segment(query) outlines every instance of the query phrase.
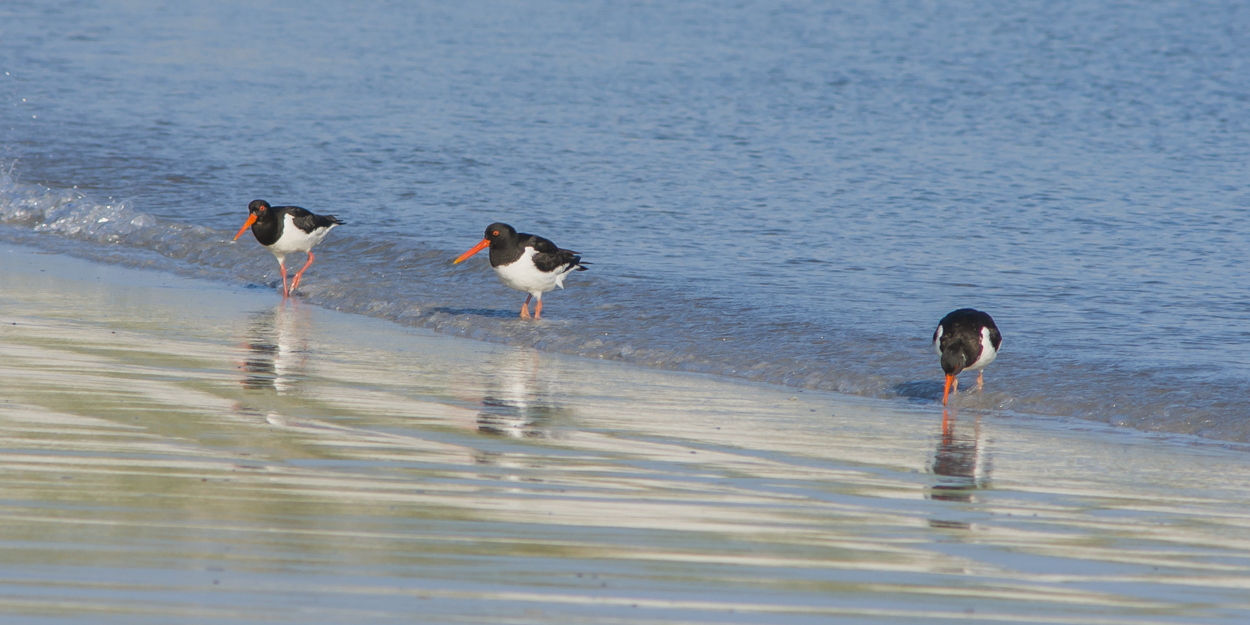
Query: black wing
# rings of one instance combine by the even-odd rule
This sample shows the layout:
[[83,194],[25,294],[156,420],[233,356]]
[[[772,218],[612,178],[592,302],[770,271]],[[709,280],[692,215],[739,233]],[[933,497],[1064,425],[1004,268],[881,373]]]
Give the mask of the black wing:
[[567,267],[566,272],[575,269],[583,271],[588,269],[582,265],[581,258],[577,252],[559,248],[549,240],[535,235],[519,234],[521,248],[533,247],[535,251],[533,258],[535,265],[540,271],[547,272],[554,271],[562,267]]
[[316,215],[307,210],[300,207],[282,207],[293,217],[293,223],[302,231],[309,233],[321,228],[329,228],[334,225],[340,225],[344,223],[336,217],[332,215]]

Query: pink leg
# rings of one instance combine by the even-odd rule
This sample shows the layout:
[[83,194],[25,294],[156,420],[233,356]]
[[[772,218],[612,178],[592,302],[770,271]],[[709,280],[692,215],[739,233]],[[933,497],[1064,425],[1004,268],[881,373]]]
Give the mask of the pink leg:
[[530,316],[528,308],[530,302],[533,296],[531,295],[527,296],[527,299],[523,305],[520,315],[520,318],[525,319],[530,319]]
[[308,254],[308,259],[306,263],[303,267],[294,277],[290,288],[290,292],[294,292],[300,282],[302,275],[314,261],[314,256],[310,251]]
[[535,308],[534,319],[536,320],[540,319],[540,317],[542,306],[542,301],[540,296],[536,303]]
[[284,289],[283,290],[284,296],[284,300],[289,294],[289,290],[287,287],[287,272],[283,260],[279,260],[280,267],[282,276]]

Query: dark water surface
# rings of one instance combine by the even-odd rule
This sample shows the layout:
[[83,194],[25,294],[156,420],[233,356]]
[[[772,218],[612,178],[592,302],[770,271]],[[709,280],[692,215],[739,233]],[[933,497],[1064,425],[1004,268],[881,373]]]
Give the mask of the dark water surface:
[[[1136,4],[1068,2],[633,3],[153,2],[8,1],[0,5],[0,238],[113,262],[267,286],[278,282],[274,260],[249,238],[230,244],[252,198],[299,205],[349,221],[323,244],[301,290],[309,302],[499,343],[872,396],[932,401],[940,371],[927,343],[935,321],[953,308],[971,305],[993,313],[1007,340],[983,395],[959,397],[962,406],[1066,416],[1232,440],[1250,440],[1250,305],[1242,263],[1250,254],[1250,67],[1250,8],[1233,1]],[[481,257],[464,267],[449,264],[496,219],[551,238],[596,264],[546,300],[544,324],[512,321],[523,297],[498,284]]]

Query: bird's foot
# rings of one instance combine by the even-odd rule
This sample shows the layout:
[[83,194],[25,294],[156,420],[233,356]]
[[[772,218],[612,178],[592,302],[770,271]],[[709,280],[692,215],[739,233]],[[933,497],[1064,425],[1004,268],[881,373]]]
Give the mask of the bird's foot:
[[530,320],[531,318],[528,308],[528,304],[525,304],[521,310],[520,314],[520,318],[526,320]]

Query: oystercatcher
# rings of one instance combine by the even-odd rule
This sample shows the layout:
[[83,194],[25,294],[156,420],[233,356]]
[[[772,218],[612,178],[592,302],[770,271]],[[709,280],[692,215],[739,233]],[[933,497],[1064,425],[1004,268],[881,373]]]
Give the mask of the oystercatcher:
[[933,347],[941,357],[941,364],[946,376],[943,405],[946,405],[950,392],[958,388],[957,375],[965,370],[978,371],[977,392],[983,388],[983,369],[995,360],[1002,341],[1001,334],[989,314],[970,308],[954,310],[942,318],[933,335]]
[[501,223],[494,223],[486,228],[484,240],[454,260],[453,264],[460,263],[488,246],[490,263],[502,283],[511,288],[529,294],[520,312],[521,319],[530,319],[528,308],[531,299],[537,297],[533,318],[539,320],[542,307],[542,294],[557,287],[563,288],[564,276],[573,270],[586,271],[577,252],[559,248],[549,240],[538,236],[518,232],[511,226]]
[[[277,257],[282,273],[285,298],[295,291],[305,270],[314,262],[312,247],[321,242],[332,228],[344,223],[335,217],[316,215],[303,208],[294,206],[271,206],[267,201],[258,199],[251,202],[248,208],[250,215],[233,240],[237,240],[250,226],[257,241]],[[308,256],[306,264],[294,277],[288,288],[287,284],[287,273],[284,262],[286,255],[294,252],[305,252]]]

